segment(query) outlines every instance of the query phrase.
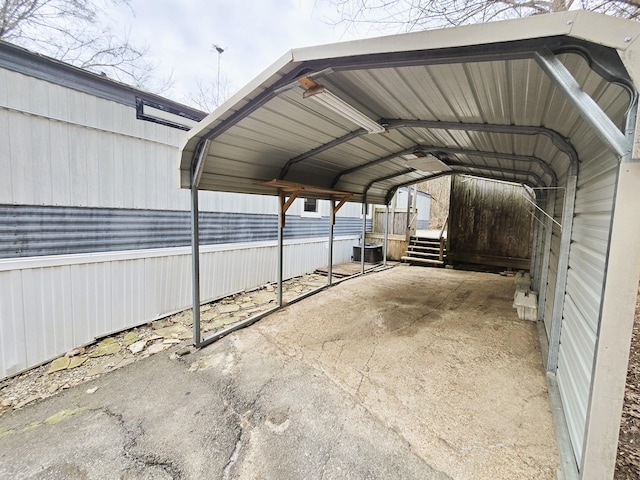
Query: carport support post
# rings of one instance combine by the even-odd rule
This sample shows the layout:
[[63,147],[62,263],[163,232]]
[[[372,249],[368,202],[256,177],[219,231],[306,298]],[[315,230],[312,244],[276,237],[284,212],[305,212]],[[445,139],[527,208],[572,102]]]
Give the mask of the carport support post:
[[332,275],[333,253],[333,241],[334,235],[335,213],[335,200],[332,196],[330,199],[330,219],[329,232],[328,255],[328,277],[327,284],[332,286]]
[[198,186],[204,170],[204,165],[209,145],[209,140],[205,140],[200,146],[197,156],[192,159],[192,166],[190,183],[191,197],[191,214],[192,236],[192,272],[193,332],[193,342],[196,347],[201,347],[200,314],[200,298],[199,245],[199,223]]
[[282,305],[283,271],[283,234],[285,223],[285,195],[283,191],[279,191],[278,230],[278,242],[277,275],[277,303],[280,308]]
[[365,247],[366,225],[366,212],[367,210],[366,197],[364,197],[362,205],[362,215],[363,219],[362,228],[362,233],[361,256],[361,274],[364,274],[365,270]]
[[385,204],[385,218],[384,222],[385,222],[384,228],[383,251],[383,265],[386,266],[387,262],[387,258],[388,236],[388,232],[389,210],[389,203]]
[[193,313],[193,343],[197,348],[201,342],[200,317],[200,286],[199,263],[199,222],[198,215],[199,211],[198,200],[198,188],[192,185],[191,190],[191,213],[192,235],[192,291]]

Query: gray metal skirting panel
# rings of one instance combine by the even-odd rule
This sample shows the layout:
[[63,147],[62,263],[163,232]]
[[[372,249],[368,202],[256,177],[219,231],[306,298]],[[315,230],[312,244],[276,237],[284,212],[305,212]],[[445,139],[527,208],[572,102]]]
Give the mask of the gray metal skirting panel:
[[[170,211],[44,206],[0,205],[0,258],[9,258],[171,247],[190,245],[190,213],[186,211]],[[277,240],[277,215],[212,212],[200,212],[200,231],[201,245]],[[328,218],[315,218],[288,216],[284,239],[328,237]],[[334,236],[361,234],[362,219],[338,217],[334,230]],[[368,230],[371,224],[367,221]]]

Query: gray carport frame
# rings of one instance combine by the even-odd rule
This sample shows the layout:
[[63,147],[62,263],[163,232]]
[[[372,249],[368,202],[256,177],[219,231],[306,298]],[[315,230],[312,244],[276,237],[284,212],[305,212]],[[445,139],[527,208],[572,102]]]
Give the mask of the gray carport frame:
[[[331,199],[333,192],[363,204],[363,225],[368,202],[388,205],[396,188],[455,172],[520,183],[534,188],[541,213],[533,234],[532,287],[539,292],[539,313],[548,354],[544,359],[566,478],[610,478],[613,474],[640,263],[640,252],[629,247],[640,242],[640,228],[633,205],[640,187],[639,149],[635,139],[637,101],[636,85],[640,85],[639,24],[581,11],[293,50],[189,132],[181,156],[181,187],[192,189],[194,300],[194,343],[202,344],[196,320],[199,302],[197,189],[281,196],[278,283],[282,283],[282,230],[287,191],[282,185],[301,185],[300,194]],[[420,171],[408,164],[407,157],[432,155],[442,167],[433,171]],[[332,98],[327,104],[313,97],[326,91]]]

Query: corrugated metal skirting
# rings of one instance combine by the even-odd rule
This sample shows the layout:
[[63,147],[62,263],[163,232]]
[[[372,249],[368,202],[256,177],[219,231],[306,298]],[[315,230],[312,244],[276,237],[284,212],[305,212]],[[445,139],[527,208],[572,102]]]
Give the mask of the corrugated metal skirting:
[[[20,205],[0,205],[0,224],[3,228],[0,232],[0,258],[8,258],[156,248],[166,248],[190,245],[190,212],[180,211]],[[277,215],[218,212],[200,212],[200,245],[236,243],[277,240]],[[287,225],[284,232],[284,239],[323,237],[328,237],[329,219],[320,217],[303,217],[292,215],[287,217]],[[335,236],[356,235],[361,234],[362,220],[356,217],[337,217],[334,232]]]

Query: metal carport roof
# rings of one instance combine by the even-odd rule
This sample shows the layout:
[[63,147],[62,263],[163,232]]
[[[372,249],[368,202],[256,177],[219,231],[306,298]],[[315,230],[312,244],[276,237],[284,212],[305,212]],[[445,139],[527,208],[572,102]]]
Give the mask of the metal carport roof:
[[[393,36],[292,50],[188,133],[180,158],[181,187],[188,188],[284,196],[267,182],[275,180],[306,185],[311,196],[330,197],[330,190],[351,193],[350,201],[386,204],[397,187],[451,173],[464,173],[525,184],[536,189],[538,204],[562,225],[561,230],[549,225],[535,234],[533,275],[541,296],[539,310],[547,329],[550,356],[545,360],[550,374],[558,376],[560,398],[572,444],[576,471],[585,478],[598,478],[611,467],[612,436],[618,437],[612,421],[603,420],[609,379],[599,379],[598,363],[606,362],[614,339],[603,335],[606,317],[632,309],[640,262],[635,251],[624,258],[623,243],[640,239],[640,230],[623,226],[630,212],[618,205],[640,187],[634,176],[632,150],[640,75],[638,49],[639,23],[579,11],[508,21]],[[618,282],[625,287],[616,292],[608,288]],[[608,293],[622,295],[623,299],[608,300]],[[621,357],[610,359],[620,371]],[[197,194],[192,196],[197,212]],[[614,402],[622,403],[618,392]]]
[[[634,37],[627,22],[584,12],[570,13],[372,39],[291,51],[191,131],[181,153],[181,187],[190,188],[190,176],[206,139],[207,143],[198,189],[272,194],[276,191],[256,184],[276,179],[353,192],[352,200],[386,204],[393,187],[425,179],[437,172],[414,169],[404,157],[416,151],[430,153],[455,171],[540,186],[551,186],[564,181],[570,165],[586,139],[578,137],[583,121],[556,83],[544,71],[545,63],[560,61],[577,81],[581,89],[594,99],[621,132],[625,113],[633,98],[631,82],[614,48],[628,48],[625,37]],[[372,134],[341,114],[303,96],[306,89],[298,80],[307,76],[387,130]],[[583,38],[596,36],[591,43]]]

